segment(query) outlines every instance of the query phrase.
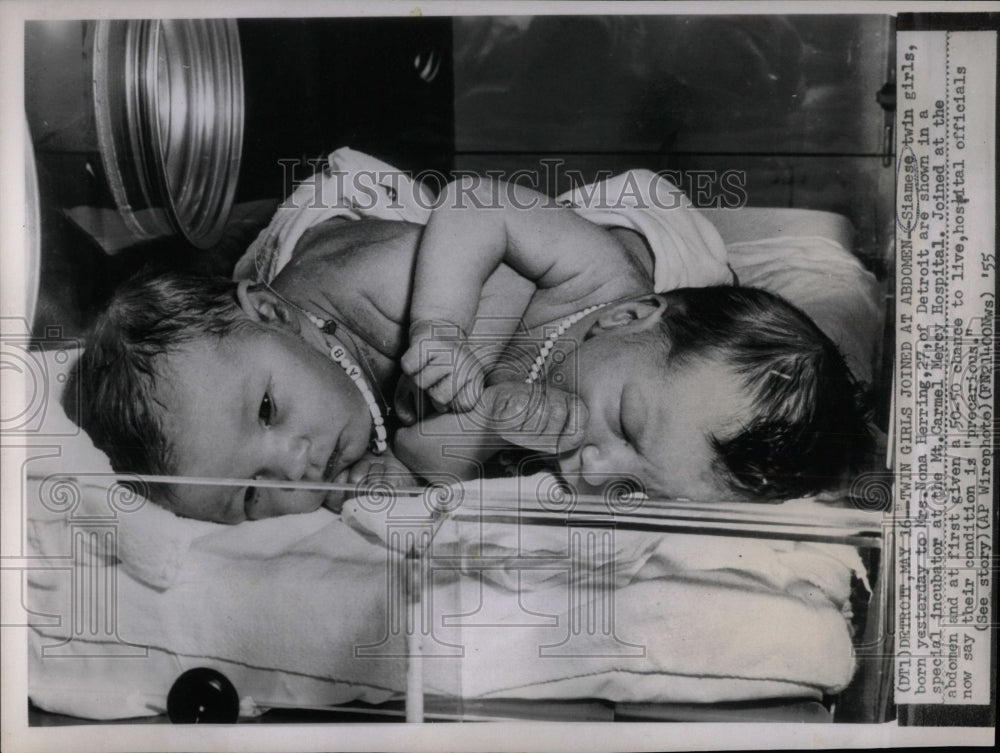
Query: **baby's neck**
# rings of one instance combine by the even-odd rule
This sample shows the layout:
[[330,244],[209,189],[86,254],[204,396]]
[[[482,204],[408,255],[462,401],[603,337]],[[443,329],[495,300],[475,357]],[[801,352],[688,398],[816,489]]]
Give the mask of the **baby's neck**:
[[383,356],[360,335],[347,326],[339,315],[320,315],[296,302],[292,304],[299,321],[299,331],[304,340],[328,357],[334,347],[340,346],[344,348],[352,360],[358,364],[374,392],[386,394],[397,376],[395,364]]

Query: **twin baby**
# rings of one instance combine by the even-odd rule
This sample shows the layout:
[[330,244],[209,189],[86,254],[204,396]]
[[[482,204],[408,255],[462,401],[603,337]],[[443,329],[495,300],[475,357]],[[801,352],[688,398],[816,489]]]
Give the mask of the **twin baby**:
[[[545,453],[564,480],[585,494],[625,483],[654,497],[760,501],[805,495],[838,484],[858,461],[867,431],[856,384],[836,347],[803,313],[771,293],[733,285],[653,292],[654,259],[642,235],[623,227],[602,227],[522,185],[480,178],[446,186],[425,226],[402,221],[331,219],[308,229],[296,246],[294,257],[270,283],[176,275],[142,275],[119,290],[99,319],[74,372],[79,403],[69,408],[118,472],[251,480],[418,484],[420,477],[476,478],[489,458],[512,443]],[[150,487],[155,501],[182,516],[230,523],[338,505],[339,494],[236,484],[229,486],[166,484]]]

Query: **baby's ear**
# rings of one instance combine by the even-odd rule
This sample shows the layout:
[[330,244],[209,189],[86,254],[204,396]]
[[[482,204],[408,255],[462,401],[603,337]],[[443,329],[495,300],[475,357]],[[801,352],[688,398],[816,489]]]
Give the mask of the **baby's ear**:
[[237,297],[240,307],[253,321],[264,324],[272,324],[281,327],[286,327],[297,333],[300,329],[298,318],[292,310],[288,303],[274,291],[263,285],[258,285],[249,280],[241,280],[237,288]]
[[648,295],[611,305],[601,310],[586,334],[584,339],[604,333],[628,334],[641,332],[658,325],[667,308],[667,304],[661,295]]

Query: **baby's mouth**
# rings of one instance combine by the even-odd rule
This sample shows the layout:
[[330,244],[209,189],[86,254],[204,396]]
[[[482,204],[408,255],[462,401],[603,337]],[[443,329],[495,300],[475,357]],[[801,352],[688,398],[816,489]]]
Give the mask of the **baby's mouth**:
[[331,482],[336,477],[337,465],[339,453],[336,447],[335,447],[328,460],[324,469],[323,476],[324,482]]
[[554,474],[560,484],[575,489],[575,485],[578,480],[579,476],[578,472],[572,469],[565,467],[564,463],[558,461],[552,465]]
[[579,463],[576,459],[573,451],[558,454],[553,459],[553,464],[557,471],[558,475],[565,479],[574,478],[579,474]]

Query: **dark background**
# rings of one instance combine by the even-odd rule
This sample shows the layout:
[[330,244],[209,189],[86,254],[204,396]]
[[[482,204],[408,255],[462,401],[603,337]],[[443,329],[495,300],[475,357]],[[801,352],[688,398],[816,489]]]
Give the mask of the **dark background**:
[[[315,160],[346,144],[407,170],[532,170],[538,174],[538,189],[552,193],[570,188],[565,169],[591,180],[600,170],[736,170],[744,173],[750,205],[825,209],[849,216],[857,230],[856,254],[883,277],[891,260],[893,187],[890,122],[875,96],[894,74],[893,19],[889,16],[513,17],[239,20],[245,96],[244,145],[235,201],[247,211],[235,211],[224,238],[214,249],[195,249],[176,236],[144,241],[111,257],[63,211],[72,207],[114,207],[88,118],[85,22],[53,32],[51,22],[26,24],[26,108],[38,166],[42,200],[42,282],[35,332],[57,324],[67,337],[81,334],[117,283],[146,264],[225,274],[267,220],[275,204],[249,205],[254,200],[278,201],[292,189],[279,160]],[[554,175],[541,160],[562,160],[563,172]],[[420,76],[429,60],[435,73],[429,80]]]

